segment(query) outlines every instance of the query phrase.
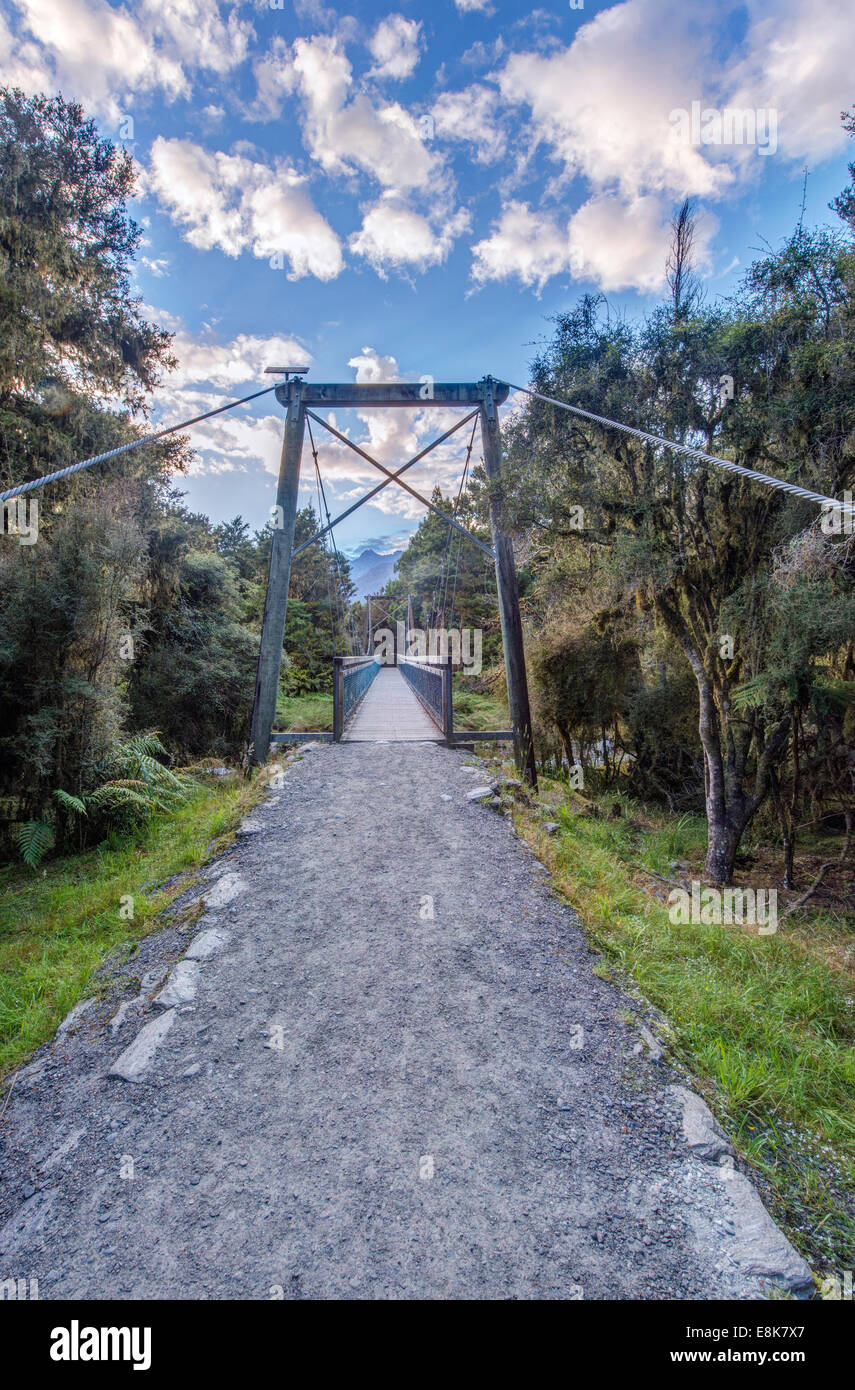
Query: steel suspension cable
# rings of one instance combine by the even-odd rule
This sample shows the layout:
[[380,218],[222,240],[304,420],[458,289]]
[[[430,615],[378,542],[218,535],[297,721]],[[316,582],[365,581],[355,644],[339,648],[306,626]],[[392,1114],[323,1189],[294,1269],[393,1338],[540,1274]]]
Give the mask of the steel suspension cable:
[[[311,426],[311,419],[307,416],[306,421],[316,474],[323,514],[328,524],[328,532],[331,541],[337,579],[338,583],[336,597],[343,637],[349,627],[354,649],[359,645],[351,603],[347,607],[347,622],[345,621],[343,568],[342,560],[335,538],[324,485],[319,465],[318,453]],[[322,537],[322,542],[325,548],[325,537]]]
[[[454,530],[453,525],[449,524],[444,551],[433,591],[428,626],[432,626],[435,620],[440,614],[445,615],[448,595],[448,580],[451,552],[453,545]],[[464,468],[456,497],[452,509],[452,518],[456,518],[462,493],[465,483],[478,423],[477,416],[473,423],[472,433],[467,448]],[[458,565],[463,535],[458,535],[457,561]],[[442,607],[439,607],[440,590],[442,594]],[[455,590],[456,588],[456,571],[455,573]]]
[[[468,447],[462,476],[454,509],[454,514],[457,514],[467,478],[477,424],[476,420],[473,428]],[[452,592],[449,627],[453,627],[454,609],[458,579],[462,537],[458,535],[458,543],[455,561],[454,576],[454,582]],[[448,578],[446,574],[446,588],[443,602],[444,610],[447,604]]]
[[[325,536],[320,543],[325,560],[325,576],[328,599],[328,606],[331,626],[332,654],[336,655],[336,619],[341,619],[340,606],[340,591],[338,581],[338,568],[335,562],[335,578],[331,573],[330,556]],[[307,420],[310,444],[315,470],[318,505],[318,520],[323,521],[322,484],[317,451],[311,429],[311,422]],[[334,583],[336,588],[336,600],[334,611],[333,590]],[[334,549],[334,539],[331,534],[332,545]],[[341,625],[343,633],[344,625],[342,620]]]
[[765,485],[804,499],[822,504],[855,515],[855,502],[849,503],[803,488],[779,478],[764,474],[695,448],[672,441],[635,427],[629,426],[527,388],[502,380],[502,384],[540,400],[607,427],[619,430],[660,447],[664,447],[745,477]]
[[56,481],[175,433],[218,414],[254,400],[275,390],[275,387],[269,387],[201,414],[175,425],[160,430],[143,437],[38,478],[0,493],[0,503],[40,488],[51,482]]

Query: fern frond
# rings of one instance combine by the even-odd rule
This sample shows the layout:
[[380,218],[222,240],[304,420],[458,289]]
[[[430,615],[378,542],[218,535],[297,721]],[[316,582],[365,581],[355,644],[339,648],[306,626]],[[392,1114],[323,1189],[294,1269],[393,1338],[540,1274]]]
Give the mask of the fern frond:
[[17,841],[22,858],[29,867],[35,869],[43,857],[54,844],[54,831],[49,822],[42,820],[36,820],[25,823],[17,828]]
[[732,692],[731,701],[733,708],[739,712],[761,705],[768,694],[768,680],[763,674],[743,683]]
[[87,797],[89,805],[101,810],[132,810],[135,814],[147,816],[151,813],[152,805],[151,797],[126,785],[106,784]]
[[119,749],[119,759],[126,764],[137,763],[143,758],[158,759],[169,759],[168,751],[161,742],[158,733],[154,731],[146,734],[136,734]]
[[86,807],[84,800],[80,798],[68,793],[61,789],[56,789],[53,793],[54,797],[64,809],[73,814],[83,816],[87,815]]

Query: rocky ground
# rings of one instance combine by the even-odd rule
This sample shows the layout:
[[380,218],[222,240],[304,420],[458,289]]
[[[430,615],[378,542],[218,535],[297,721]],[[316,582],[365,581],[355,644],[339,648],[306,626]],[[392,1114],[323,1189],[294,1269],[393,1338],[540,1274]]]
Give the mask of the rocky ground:
[[671,1070],[638,1015],[638,1004],[592,972],[596,961],[572,912],[552,896],[547,876],[501,815],[470,794],[484,783],[483,763],[433,744],[313,745],[281,774],[234,844],[176,904],[182,910],[202,898],[203,914],[182,925],[181,914],[106,974],[99,997],[83,1004],[17,1079],[0,1130],[0,1279],[37,1278],[40,1298],[759,1298],[772,1286],[803,1292],[811,1288],[810,1271],[771,1221],[704,1106]]

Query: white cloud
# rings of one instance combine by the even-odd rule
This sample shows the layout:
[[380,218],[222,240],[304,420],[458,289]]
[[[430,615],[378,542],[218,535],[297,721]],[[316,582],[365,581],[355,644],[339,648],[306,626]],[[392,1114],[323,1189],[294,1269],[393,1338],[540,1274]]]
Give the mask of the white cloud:
[[365,346],[361,352],[349,359],[347,365],[355,370],[355,382],[360,383],[380,383],[402,379],[397,360],[393,355],[380,356],[371,346]]
[[201,124],[206,130],[213,131],[221,127],[226,115],[224,108],[219,105],[209,104],[201,109],[199,113],[199,120]]
[[238,19],[237,8],[230,8],[224,21],[221,17],[219,3],[215,0],[200,5],[197,0],[143,0],[135,5],[144,29],[158,40],[160,46],[167,45],[189,67],[199,67],[223,75],[244,62],[254,30],[250,21]]
[[[361,445],[389,469],[398,468],[430,441],[459,420],[464,412],[433,407],[427,409],[392,409],[356,412],[368,436]],[[469,429],[459,432],[434,450],[406,476],[411,485],[428,498],[435,484],[440,484],[447,496],[458,485],[462,470]],[[368,345],[347,362],[355,370],[356,380],[367,383],[407,379],[418,380],[422,372],[404,374],[394,356],[382,355]],[[425,514],[424,506],[394,483],[378,494],[371,504],[388,514],[418,519]],[[370,470],[360,481],[378,482],[379,474],[374,470]],[[345,459],[338,466],[348,467]]]
[[[142,307],[146,318],[174,331],[173,351],[179,363],[157,392],[158,419],[168,425],[216,408],[256,387],[270,383],[264,376],[265,366],[312,364],[312,355],[296,336],[239,334],[227,343],[190,333],[182,321],[166,311],[147,304]],[[277,408],[260,415],[253,413],[265,405],[236,408],[190,427],[186,432],[195,456],[188,471],[193,476],[262,469],[272,477],[278,477],[285,413]],[[399,466],[459,417],[460,412],[435,409],[385,409],[345,412],[346,419],[337,418],[334,411],[323,412],[327,419],[390,469]],[[330,492],[331,510],[347,504],[382,480],[381,473],[326,431],[314,428],[322,474]],[[441,482],[447,495],[459,480],[465,446],[462,433],[443,444],[409,475],[415,487],[429,496],[434,482]],[[357,382],[375,382],[418,378],[418,372],[405,379],[396,358],[366,346],[347,361]],[[392,483],[372,500],[372,506],[389,515],[416,519],[425,513],[422,505]],[[303,486],[313,492],[308,444],[304,444]]]
[[116,122],[134,97],[159,92],[167,102],[191,93],[191,75],[200,68],[221,75],[244,61],[253,30],[250,22],[238,20],[234,9],[223,22],[218,2],[199,7],[195,0],[145,0],[132,8],[110,5],[104,0],[13,0],[20,16],[20,33],[14,40],[7,32],[4,41],[4,80],[15,80],[28,91],[59,90],[68,98],[75,97],[102,117]]
[[4,84],[21,89],[29,93],[51,89],[55,83],[50,71],[46,55],[37,42],[23,39],[14,35],[0,13],[0,66],[2,70]]
[[[286,97],[298,97],[303,143],[310,157],[329,175],[353,179],[364,176],[380,184],[384,192],[365,211],[361,227],[351,235],[349,247],[384,277],[390,270],[422,270],[445,260],[455,237],[468,227],[468,213],[453,208],[454,181],[441,152],[432,146],[422,118],[416,118],[399,103],[386,101],[357,88],[341,32],[299,39],[290,45],[276,39],[268,56],[255,66],[256,98],[249,113],[257,119],[272,119],[281,113]],[[415,51],[421,25],[393,14],[381,23],[370,43],[375,57],[390,75],[402,75]],[[429,195],[429,205],[418,207],[413,199]],[[406,36],[406,50],[398,41]],[[487,110],[483,99],[478,110]]]
[[398,14],[391,14],[380,22],[367,46],[375,62],[368,75],[373,77],[403,80],[410,76],[419,62],[419,38],[421,23],[415,20],[409,20]]
[[[226,343],[190,332],[180,318],[155,306],[144,304],[141,308],[146,319],[174,332],[172,351],[179,365],[167,374],[157,393],[158,419],[169,425],[222,406],[237,396],[270,385],[272,379],[264,376],[266,366],[309,365],[313,356],[295,336],[240,334]],[[239,407],[192,426],[186,431],[191,448],[197,452],[188,472],[198,475],[248,469],[259,464],[274,477],[278,474],[285,414],[277,409],[260,416],[253,413],[253,407]]]
[[242,385],[261,381],[267,367],[292,366],[309,366],[312,360],[311,354],[295,337],[240,334],[226,344],[197,337],[180,327],[171,347],[179,365],[168,377],[170,385],[179,388],[206,383],[231,390]]
[[353,92],[352,68],[337,35],[297,39],[290,48],[279,44],[265,63],[256,67],[258,102],[271,118],[280,111],[285,94],[297,94],[303,109],[303,139],[310,156],[329,174],[349,175],[361,170],[384,186],[404,190],[430,187],[435,194],[443,183],[441,161],[426,145],[420,136],[417,120],[398,103],[374,103],[365,93]]
[[[278,476],[282,444],[284,414],[269,414],[261,417],[236,412],[225,414],[191,427],[187,433],[190,445],[197,453],[188,471],[190,475],[214,474],[250,469],[260,463],[265,472],[274,477]],[[191,397],[184,396],[184,408],[201,412],[224,402],[215,395],[199,396],[190,406]]]
[[779,114],[779,145],[785,157],[795,160],[822,160],[844,146],[846,138],[840,123],[840,111],[851,106],[855,92],[852,73],[852,56],[855,45],[855,10],[850,0],[776,0],[773,13],[761,0],[748,0],[750,22],[745,41],[747,52],[732,74],[731,104],[752,108],[775,108]]
[[[574,257],[576,278],[591,280],[606,292],[631,288],[650,293],[662,292],[665,284],[665,267],[672,234],[670,208],[654,196],[641,196],[626,203],[618,197],[605,195],[591,198],[571,217],[568,230],[571,253]],[[697,269],[702,270],[709,265],[709,244],[718,221],[708,213],[698,217],[694,247]]]
[[184,326],[181,318],[164,309],[143,302],[140,307],[143,317],[148,321],[171,332],[176,332]]
[[232,258],[248,250],[258,258],[271,258],[278,254],[290,262],[289,278],[296,279],[309,274],[326,281],[339,275],[343,263],[339,240],[302,187],[303,179],[281,161],[272,167],[239,154],[211,153],[189,140],[168,140],[158,136],[151,149],[149,166],[144,179],[146,190],[153,193],[174,222],[185,229],[186,240],[199,250],[219,249]]
[[703,91],[699,74],[716,70],[720,63],[713,50],[716,14],[704,30],[696,14],[663,0],[632,0],[603,11],[578,31],[571,45],[547,57],[535,52],[513,54],[497,77],[503,97],[510,103],[531,108],[531,134],[548,146],[568,175],[583,174],[595,188],[616,187],[629,199],[641,192],[666,192],[675,197],[716,194],[733,178],[726,165],[712,165],[701,150],[674,138],[667,114]]
[[[531,109],[530,136],[548,147],[568,178],[581,173],[596,191],[617,189],[627,200],[645,193],[662,193],[676,200],[685,196],[720,197],[740,180],[761,175],[766,160],[757,158],[757,148],[749,145],[700,145],[677,138],[668,114],[699,102],[703,109],[746,108],[755,112],[774,108],[780,114],[778,142],[785,157],[795,160],[824,158],[844,144],[839,112],[852,103],[851,53],[855,34],[855,13],[850,0],[779,0],[772,13],[766,0],[725,0],[717,7],[675,6],[671,0],[630,0],[603,10],[577,32],[570,46],[546,55],[536,52],[513,53],[495,77],[505,102]],[[741,39],[728,39],[728,16],[747,10],[749,22]]]
[[517,278],[523,285],[541,290],[550,277],[571,269],[573,257],[567,226],[562,227],[551,214],[534,211],[525,203],[511,201],[504,208],[490,236],[473,245],[473,277],[478,284]]
[[478,163],[491,163],[501,157],[506,150],[507,140],[498,115],[499,98],[495,90],[479,84],[474,84],[464,89],[442,93],[430,112],[434,119],[436,138],[470,143],[472,155]]
[[155,278],[162,278],[168,275],[169,271],[169,260],[166,256],[153,259],[146,256],[141,256],[141,264],[146,267]]
[[114,9],[103,0],[64,0],[60,5],[53,0],[15,0],[32,54],[37,48],[48,88],[82,98],[86,104],[109,118],[117,121],[122,110],[122,99],[133,93],[147,93],[159,88],[167,101],[189,93],[188,80],[176,55],[165,52],[158,56],[153,39],[127,10]]
[[493,12],[491,0],[455,0],[456,7],[462,12],[479,12],[488,14]]
[[256,87],[255,98],[247,107],[244,113],[247,119],[263,122],[275,120],[281,116],[284,104],[292,86],[290,63],[290,47],[282,37],[274,36],[266,55],[253,61],[252,69]]
[[[552,275],[570,271],[611,291],[630,286],[649,292],[661,286],[673,204],[687,195],[710,200],[744,189],[746,180],[759,178],[776,149],[766,113],[778,111],[777,145],[788,160],[821,159],[845,143],[839,112],[852,102],[850,54],[855,33],[855,13],[849,0],[781,0],[773,16],[762,0],[724,0],[721,9],[698,11],[663,0],[630,0],[601,11],[560,51],[512,53],[493,77],[507,106],[528,109],[529,119],[517,138],[522,170],[536,145],[545,146],[561,169],[546,191],[553,198],[572,178],[582,176],[589,185],[589,199],[570,217],[508,200],[490,234],[473,246],[475,283],[513,278],[539,291]],[[497,116],[477,83],[465,93],[445,93],[436,103],[437,130],[451,139],[476,138],[489,151],[498,145]],[[740,109],[756,113],[760,135],[756,144],[705,144],[680,137],[670,113],[691,110],[694,102],[700,110]],[[701,220],[696,250],[707,266],[715,218]],[[727,15],[748,10],[745,32],[727,39]],[[757,158],[765,143],[767,158]]]
[[462,209],[444,223],[440,232],[435,231],[427,218],[412,209],[396,197],[385,195],[366,213],[360,231],[352,235],[349,242],[350,249],[365,258],[383,279],[388,269],[422,269],[444,261],[456,237],[469,228],[469,214]]
[[[633,288],[648,294],[664,289],[665,269],[671,235],[669,204],[649,194],[626,201],[614,194],[593,196],[564,222],[549,212],[531,210],[525,203],[508,202],[490,236],[474,245],[472,274],[476,284],[514,279],[539,292],[552,276],[570,273],[576,281],[590,281],[606,292]],[[712,215],[702,212],[697,221],[695,252],[699,270],[709,265],[711,237],[718,224]]]

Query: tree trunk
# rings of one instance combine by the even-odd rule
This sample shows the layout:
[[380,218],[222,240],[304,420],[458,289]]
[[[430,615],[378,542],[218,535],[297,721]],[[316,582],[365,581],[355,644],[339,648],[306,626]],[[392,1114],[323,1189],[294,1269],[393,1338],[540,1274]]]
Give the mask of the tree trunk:
[[744,825],[736,823],[727,814],[714,819],[708,796],[707,801],[708,827],[708,847],[704,871],[704,878],[715,885],[727,885],[731,883],[736,856],[744,829]]
[[699,692],[699,730],[705,764],[705,795],[708,826],[708,847],[704,870],[705,878],[715,884],[727,884],[731,882],[735,859],[744,826],[735,821],[728,804],[718,716],[712,686],[699,660],[694,668]]

